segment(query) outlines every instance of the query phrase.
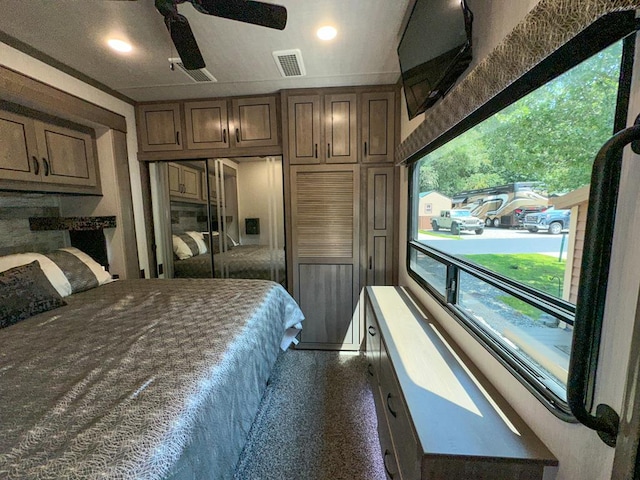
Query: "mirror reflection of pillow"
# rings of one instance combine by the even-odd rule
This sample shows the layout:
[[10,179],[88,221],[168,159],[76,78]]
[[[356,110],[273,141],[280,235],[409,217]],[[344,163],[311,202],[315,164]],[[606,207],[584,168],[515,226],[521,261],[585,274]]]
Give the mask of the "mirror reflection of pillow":
[[187,259],[199,254],[200,250],[195,240],[190,236],[186,234],[180,234],[178,235],[172,235],[172,241],[174,254],[181,260]]
[[201,232],[191,231],[186,231],[185,234],[188,235],[194,239],[198,247],[199,251],[198,253],[201,254],[207,253],[208,249],[207,248],[206,242],[204,240],[204,236]]

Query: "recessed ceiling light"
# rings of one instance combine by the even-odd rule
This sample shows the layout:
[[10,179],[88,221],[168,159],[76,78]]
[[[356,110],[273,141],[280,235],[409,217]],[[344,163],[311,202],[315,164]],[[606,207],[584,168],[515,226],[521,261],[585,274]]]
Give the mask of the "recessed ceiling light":
[[323,40],[330,40],[336,37],[337,31],[334,27],[330,26],[325,26],[318,29],[317,34],[318,37]]
[[109,39],[107,42],[108,44],[112,49],[122,53],[128,53],[128,52],[132,51],[132,45],[127,42],[122,40],[116,39]]

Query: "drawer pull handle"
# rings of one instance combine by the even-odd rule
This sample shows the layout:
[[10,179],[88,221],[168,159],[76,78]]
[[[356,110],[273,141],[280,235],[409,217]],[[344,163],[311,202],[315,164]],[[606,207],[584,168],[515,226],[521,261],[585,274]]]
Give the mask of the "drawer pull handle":
[[377,334],[376,330],[373,326],[369,326],[368,329],[368,331],[371,336],[375,336]]
[[391,407],[390,402],[392,395],[391,393],[388,393],[386,400],[388,411],[394,416],[392,417],[397,417],[397,411],[396,411]]
[[392,454],[391,453],[387,448],[384,453],[383,462],[386,474],[387,474],[390,479],[392,479],[395,477],[395,473],[391,472],[388,467],[387,464],[387,457]]
[[367,369],[368,372],[370,376],[374,376],[373,365],[370,363],[369,362]]

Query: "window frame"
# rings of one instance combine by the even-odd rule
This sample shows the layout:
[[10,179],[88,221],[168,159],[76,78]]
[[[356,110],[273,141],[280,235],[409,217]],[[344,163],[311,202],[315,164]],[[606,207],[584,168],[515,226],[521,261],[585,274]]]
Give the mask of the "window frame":
[[[541,377],[535,368],[494,339],[460,308],[456,304],[459,286],[459,273],[464,272],[573,326],[576,308],[573,304],[525,285],[475,264],[414,240],[419,206],[419,198],[414,190],[418,172],[418,160],[498,112],[602,50],[619,41],[623,41],[618,92],[612,134],[625,128],[631,90],[631,79],[635,46],[635,32],[640,29],[640,21],[635,19],[635,12],[621,12],[606,15],[586,29],[525,75],[462,121],[409,157],[407,231],[406,271],[411,278],[442,305],[444,309],[473,337],[478,341],[539,400],[557,417],[568,422],[575,422],[566,400],[557,395]],[[418,273],[411,268],[413,252],[423,254],[446,266],[446,297]],[[595,370],[590,375],[595,379]]]

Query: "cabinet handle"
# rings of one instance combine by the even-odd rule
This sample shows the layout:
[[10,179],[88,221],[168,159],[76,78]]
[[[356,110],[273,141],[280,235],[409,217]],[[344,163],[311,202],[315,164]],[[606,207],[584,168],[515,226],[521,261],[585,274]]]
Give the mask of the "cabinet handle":
[[50,172],[50,167],[48,162],[46,158],[41,159],[43,160],[44,170],[45,168],[44,174],[45,176],[49,176]]
[[366,158],[367,154],[367,143],[365,140],[364,145],[364,155]]
[[227,144],[227,136],[226,129],[227,128],[223,129],[223,143]]
[[315,158],[318,158],[318,145],[319,144],[315,143]]
[[392,473],[389,469],[387,465],[387,457],[392,453],[387,449],[386,448],[384,454],[383,458],[383,462],[385,471],[389,478],[393,480],[394,476],[395,478],[395,473]]
[[40,168],[38,160],[34,155],[32,158],[33,159],[34,167],[34,173],[35,175],[39,175]]
[[389,411],[393,416],[393,417],[397,417],[397,411],[393,410],[390,404],[390,402],[392,395],[391,393],[388,393],[386,400],[387,407]]
[[236,139],[236,143],[240,143],[239,129],[237,128],[235,129]]
[[331,158],[331,155],[330,144],[327,144],[327,158]]
[[369,269],[371,270],[373,268],[372,257],[371,255],[369,258]]
[[375,336],[377,332],[376,333],[376,329],[372,326],[369,326],[368,329],[368,331],[371,336]]
[[369,362],[367,369],[368,372],[370,376],[374,376],[373,365],[370,363]]
[[180,145],[180,133],[178,130],[176,133],[176,141],[177,145]]

